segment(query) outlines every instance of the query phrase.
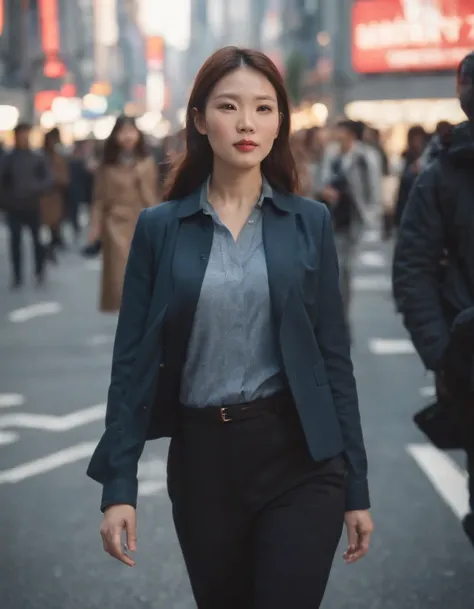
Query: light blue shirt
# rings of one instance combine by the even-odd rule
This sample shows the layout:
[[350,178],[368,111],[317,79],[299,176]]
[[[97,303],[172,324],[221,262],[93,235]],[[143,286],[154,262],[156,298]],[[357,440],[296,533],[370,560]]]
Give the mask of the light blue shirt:
[[250,402],[256,399],[274,394],[284,387],[285,383],[282,375],[278,347],[273,323],[266,262],[262,231],[263,207],[273,195],[270,185],[264,179],[261,195],[235,243],[231,233],[221,221],[208,200],[208,181],[201,190],[201,204],[202,212],[211,216],[214,222],[214,236],[208,264],[205,274],[197,307],[181,381],[180,402],[185,405],[198,407],[217,406]]

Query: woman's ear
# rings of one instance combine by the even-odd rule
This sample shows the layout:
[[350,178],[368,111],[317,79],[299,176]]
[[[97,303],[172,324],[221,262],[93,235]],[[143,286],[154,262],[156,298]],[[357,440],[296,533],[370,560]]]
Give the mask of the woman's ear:
[[197,108],[193,108],[192,111],[193,118],[194,124],[198,132],[202,135],[206,135],[207,133],[206,127],[205,120],[204,116],[201,114]]

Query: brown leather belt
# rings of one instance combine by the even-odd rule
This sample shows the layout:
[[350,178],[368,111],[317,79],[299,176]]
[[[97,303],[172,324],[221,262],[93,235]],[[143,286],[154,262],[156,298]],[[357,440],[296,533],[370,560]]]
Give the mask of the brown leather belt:
[[185,406],[181,405],[180,410],[180,414],[185,418],[204,421],[212,421],[220,423],[227,423],[255,418],[265,414],[278,413],[289,413],[296,412],[291,394],[289,390],[284,390],[271,396],[257,399],[251,402],[239,404],[228,405],[220,407],[213,406],[203,407]]

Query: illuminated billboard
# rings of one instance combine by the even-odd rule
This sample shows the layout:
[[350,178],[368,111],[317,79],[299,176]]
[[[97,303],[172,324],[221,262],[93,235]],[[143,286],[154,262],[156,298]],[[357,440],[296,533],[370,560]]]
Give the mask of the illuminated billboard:
[[352,63],[355,71],[361,73],[375,73],[438,70],[454,69],[465,55],[474,49],[474,0],[357,0],[353,6],[352,19]]

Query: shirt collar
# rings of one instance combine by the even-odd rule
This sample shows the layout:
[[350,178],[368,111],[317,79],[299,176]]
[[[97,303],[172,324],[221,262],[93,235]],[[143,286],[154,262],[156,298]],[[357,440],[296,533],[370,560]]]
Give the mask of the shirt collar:
[[[203,185],[201,189],[200,196],[200,208],[206,213],[211,213],[214,211],[209,201],[208,196],[209,186],[211,177],[209,176],[206,181]],[[266,178],[262,175],[262,186],[260,195],[256,203],[256,207],[261,209],[263,205],[265,198],[273,199],[273,193],[272,188]]]
[[[185,218],[190,217],[202,211],[200,200],[202,193],[202,185],[180,200],[175,201],[178,206],[176,214],[177,218]],[[287,213],[294,213],[295,195],[293,194],[285,194],[272,189],[271,199],[269,199],[280,212]],[[262,198],[266,199],[266,195]],[[205,192],[207,193],[207,188]]]

